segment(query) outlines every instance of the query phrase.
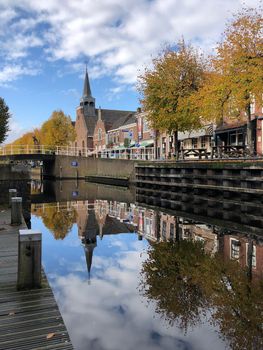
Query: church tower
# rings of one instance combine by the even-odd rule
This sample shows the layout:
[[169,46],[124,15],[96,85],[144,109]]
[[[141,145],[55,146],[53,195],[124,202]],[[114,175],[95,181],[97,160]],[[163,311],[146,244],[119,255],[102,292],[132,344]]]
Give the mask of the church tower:
[[91,92],[88,74],[87,67],[86,68],[85,77],[84,82],[83,93],[82,97],[80,101],[80,106],[84,107],[83,108],[85,118],[86,117],[95,117],[95,99],[96,98],[92,97]]

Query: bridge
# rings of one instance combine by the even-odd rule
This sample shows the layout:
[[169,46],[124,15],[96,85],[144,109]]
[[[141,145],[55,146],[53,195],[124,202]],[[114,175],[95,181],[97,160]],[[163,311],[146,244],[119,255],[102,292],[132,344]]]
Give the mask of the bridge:
[[37,160],[54,159],[54,156],[64,156],[85,157],[117,159],[134,160],[154,160],[154,148],[152,147],[131,148],[119,147],[100,150],[96,149],[74,147],[68,146],[58,146],[36,145],[7,145],[0,147],[0,159],[25,160],[29,159],[33,160]]
[[135,153],[132,157],[126,148],[117,154],[110,150],[104,150],[104,153],[86,148],[81,149],[76,147],[64,146],[30,145],[8,145],[0,147],[0,161],[15,162],[26,161],[24,162],[37,161],[42,162],[43,170],[43,178],[75,179],[84,178],[87,176],[102,176],[129,179],[134,170]]

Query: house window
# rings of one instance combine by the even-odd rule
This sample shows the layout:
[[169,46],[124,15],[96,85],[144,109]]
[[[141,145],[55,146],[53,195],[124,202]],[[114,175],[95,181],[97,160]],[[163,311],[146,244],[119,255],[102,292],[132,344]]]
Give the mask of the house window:
[[[253,245],[252,258],[252,268],[256,269],[255,268],[257,267],[256,264],[257,266],[256,261],[256,247],[257,246]],[[246,248],[247,252],[246,257],[246,263],[248,266],[248,243],[246,243]]]
[[203,136],[201,138],[201,148],[206,148],[206,138],[207,137]]
[[163,221],[162,224],[162,238],[165,239],[166,239],[166,227],[167,225],[165,221]]
[[255,114],[255,98],[252,94],[251,99],[250,108],[250,112],[251,114]]
[[230,134],[230,145],[236,145],[236,134]]
[[192,148],[197,148],[198,146],[198,139],[197,138],[193,138],[192,141]]
[[237,136],[237,142],[239,146],[242,146],[243,144],[243,134],[242,133],[238,133]]
[[149,131],[149,126],[147,121],[144,117],[143,122],[143,132],[145,132]]
[[175,232],[174,233],[175,229],[174,231],[175,228],[174,223],[171,223],[170,226],[170,240],[173,241],[174,240]]
[[231,248],[230,255],[231,259],[239,259],[240,253],[240,242],[238,240],[232,239],[231,240],[231,246],[230,250]]

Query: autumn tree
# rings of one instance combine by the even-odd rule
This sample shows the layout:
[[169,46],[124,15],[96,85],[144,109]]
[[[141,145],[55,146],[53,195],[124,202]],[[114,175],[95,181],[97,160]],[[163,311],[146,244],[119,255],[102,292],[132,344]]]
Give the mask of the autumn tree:
[[6,139],[8,131],[9,131],[9,127],[8,125],[9,121],[11,114],[10,116],[9,108],[6,104],[3,98],[0,97],[0,144]]
[[43,140],[43,144],[50,146],[67,146],[72,141],[74,141],[75,137],[75,130],[71,122],[70,116],[66,116],[60,109],[59,111],[54,111],[49,119],[42,125],[41,129],[41,133]]
[[45,211],[40,214],[42,218],[42,220],[45,226],[51,231],[57,241],[59,239],[63,240],[67,235],[76,221],[76,213],[75,209],[71,210],[60,210],[59,211],[57,207],[48,207],[50,208],[45,208]]
[[247,135],[248,147],[251,153],[253,153],[252,133],[251,122],[251,104],[256,101],[262,104],[263,81],[263,43],[262,39],[263,27],[263,20],[262,15],[258,9],[248,8],[250,9],[244,9],[233,18],[227,25],[221,41],[216,48],[216,55],[210,59],[210,71],[207,76],[206,83],[196,96],[197,106],[200,107],[199,113],[203,116],[208,116],[217,120],[225,118],[230,119],[241,120],[245,117],[247,120]]
[[205,65],[203,57],[192,46],[184,44],[184,41],[180,41],[177,45],[176,50],[168,49],[164,51],[161,55],[153,60],[153,67],[145,69],[144,74],[139,77],[139,90],[142,96],[141,102],[144,110],[147,111],[148,117],[150,122],[154,128],[163,131],[174,132],[175,140],[175,148],[177,145],[177,132],[195,129],[199,127],[201,122],[198,112],[191,100],[191,95],[199,89],[203,81],[204,75]]
[[141,293],[155,304],[157,313],[171,325],[175,324],[186,332],[191,327],[199,324],[204,314],[220,331],[220,336],[228,341],[232,350],[262,349],[263,345],[262,320],[263,310],[262,296],[263,290],[263,281],[254,281],[249,278],[247,268],[243,269],[236,260],[225,260],[221,254],[210,255],[205,252],[204,245],[197,241],[188,241],[184,240],[177,242],[165,242],[153,244],[149,250],[148,257],[143,264],[142,270]]

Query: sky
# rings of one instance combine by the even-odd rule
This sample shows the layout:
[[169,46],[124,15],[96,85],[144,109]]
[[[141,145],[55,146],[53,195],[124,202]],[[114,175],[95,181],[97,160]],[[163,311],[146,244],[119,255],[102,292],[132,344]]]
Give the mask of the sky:
[[96,97],[96,107],[113,109],[136,110],[139,105],[139,97],[136,88],[137,77],[151,64],[151,60],[167,45],[173,45],[182,38],[208,53],[212,52],[224,29],[226,21],[244,5],[256,7],[262,4],[261,0],[65,0],[47,0],[43,1],[29,0],[0,0],[0,95],[9,107],[12,114],[10,125],[11,130],[6,142],[13,140],[22,134],[40,126],[56,110],[61,109],[75,121],[75,110],[82,94],[85,66],[87,62],[93,98]]

